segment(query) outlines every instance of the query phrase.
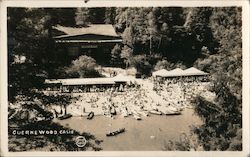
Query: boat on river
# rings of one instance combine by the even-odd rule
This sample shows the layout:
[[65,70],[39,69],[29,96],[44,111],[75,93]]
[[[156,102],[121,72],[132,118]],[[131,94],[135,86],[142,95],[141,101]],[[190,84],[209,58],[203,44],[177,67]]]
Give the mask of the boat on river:
[[138,113],[141,115],[146,117],[149,116],[148,112],[144,111],[139,111]]
[[115,107],[113,107],[110,109],[110,113],[113,115],[116,115],[116,112]]
[[115,136],[121,133],[125,132],[125,128],[120,128],[120,129],[113,131],[107,133],[106,136]]
[[73,114],[67,114],[59,116],[58,115],[58,119],[61,120],[67,119],[73,116],[71,115]]
[[170,115],[180,115],[181,113],[181,111],[165,111],[165,113],[163,114]]
[[125,110],[124,109],[121,113],[121,116],[124,117],[128,117],[129,115],[127,111]]
[[133,117],[137,120],[141,120],[141,117],[137,114],[133,114]]
[[162,115],[162,112],[154,110],[151,110],[149,111],[151,114]]
[[94,117],[94,112],[92,111],[88,114],[87,119],[90,120]]
[[181,109],[179,109],[175,107],[168,107],[164,110],[164,114],[169,115],[180,115],[181,113]]

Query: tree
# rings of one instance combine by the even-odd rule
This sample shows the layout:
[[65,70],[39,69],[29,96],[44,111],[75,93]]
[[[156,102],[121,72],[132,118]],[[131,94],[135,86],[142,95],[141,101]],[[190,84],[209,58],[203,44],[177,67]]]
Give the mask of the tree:
[[156,18],[156,21],[158,30],[160,30],[163,24],[165,23],[170,27],[178,25],[178,26],[182,26],[185,22],[185,18],[184,9],[180,7],[156,7],[152,9],[152,10]]
[[70,27],[75,26],[75,17],[74,19],[76,12],[76,10],[72,8],[46,8],[46,10],[51,17],[51,24],[54,25],[68,26]]
[[[211,74],[211,81],[213,86],[210,90],[216,94],[215,101],[211,102],[200,96],[195,98],[195,112],[203,119],[204,124],[196,128],[194,132],[198,137],[198,143],[201,144],[204,150],[219,150],[242,151],[242,42],[241,35],[242,37],[241,20],[241,8],[237,7],[219,7],[217,8],[190,8],[189,16],[185,24],[198,40],[198,45],[202,46],[201,50],[204,55],[199,57],[195,64],[199,69],[207,71]],[[181,149],[189,150],[190,143],[185,145],[185,143],[181,145]],[[214,40],[219,45],[213,44]]]
[[123,47],[119,44],[116,44],[112,50],[111,53],[111,59],[110,61],[113,66],[122,67],[123,67],[124,63],[123,65],[123,61],[121,57],[121,47]]
[[135,56],[134,56],[132,60],[131,65],[136,68],[137,72],[141,74],[149,76],[151,72],[152,68],[151,64],[150,64],[146,55],[137,55]]
[[115,22],[116,12],[116,8],[114,7],[108,7],[106,8],[105,9],[105,19],[104,20],[106,24],[112,24],[112,26]]
[[[133,50],[134,54],[149,54],[150,46],[150,33],[148,28],[148,24],[147,17],[151,9],[152,8],[136,8],[136,15],[135,13],[134,18],[132,21],[131,26],[133,38]],[[151,27],[151,32],[153,32],[153,30]]]
[[106,8],[102,7],[99,7],[95,8],[89,8],[89,11],[90,23],[97,24],[104,24],[105,22],[105,14]]
[[133,50],[129,47],[125,45],[122,49],[121,53],[121,57],[124,61],[126,65],[126,69],[127,68],[131,65],[133,57]]
[[[8,35],[13,38],[16,41],[14,46],[11,52],[9,52],[9,53],[17,55],[24,55],[26,58],[34,63],[41,64],[46,62],[47,56],[47,49],[50,44],[51,41],[52,43],[52,38],[50,38],[49,33],[49,23],[51,19],[51,16],[43,9],[36,9],[18,8],[14,10],[13,11],[12,8],[8,11],[9,14],[8,27],[11,33],[11,34]],[[22,12],[22,16],[21,18],[16,16],[17,12]]]
[[75,14],[75,22],[77,26],[86,26],[90,21],[89,9],[87,8],[77,8]]
[[[213,89],[216,94],[217,98],[216,99],[216,104],[207,101],[202,98],[198,97],[196,102],[197,106],[195,107],[196,113],[204,119],[204,124],[196,129],[195,131],[198,135],[200,142],[202,143],[205,150],[226,150],[236,148],[233,150],[242,150],[242,142],[239,138],[240,133],[241,135],[242,121],[241,106],[239,106],[240,102],[230,91],[226,84],[222,80],[218,80]],[[238,139],[236,144],[234,139]]]
[[[77,26],[87,26],[89,24],[104,24],[106,16],[102,16],[106,14],[106,8],[77,8],[75,12],[75,22]],[[111,15],[111,12],[110,13]]]
[[123,33],[126,28],[130,27],[131,24],[135,14],[135,8],[131,8],[121,7],[120,8],[116,8],[115,26],[116,30],[120,33]]
[[[19,93],[28,93],[31,88],[41,88],[41,82],[43,81],[39,75],[45,71],[45,72],[50,69],[47,69],[50,58],[51,51],[53,51],[52,45],[52,39],[50,35],[50,29],[51,17],[46,9],[20,8],[8,8],[8,34],[9,46],[8,52],[9,56],[8,71],[9,78],[8,83],[9,85],[10,97],[14,96]],[[15,56],[23,56],[26,58],[25,62],[20,64],[13,61]],[[12,39],[14,42],[11,46],[10,42]]]
[[196,64],[201,70],[205,69],[209,72],[214,76],[222,74],[226,74],[224,76],[228,81],[229,88],[234,95],[239,99],[241,99],[241,94],[242,88],[241,84],[242,80],[241,81],[242,67],[242,41],[241,36],[242,38],[241,25],[241,8],[235,7],[224,7],[222,8],[213,8],[213,12],[210,18],[210,22],[211,28],[214,38],[218,41],[219,45],[216,52],[212,52],[211,54],[204,58],[199,60]]
[[209,47],[208,48],[210,52],[215,52],[218,45],[217,44],[217,40],[214,39],[210,25],[210,18],[212,14],[213,10],[211,7],[202,7],[198,8],[190,8],[189,11],[188,18],[185,20],[187,20],[185,24],[186,27],[189,28],[196,37],[197,41],[199,41],[200,45],[200,49],[203,46]]
[[97,67],[96,61],[92,58],[88,56],[82,55],[84,56],[81,56],[77,59],[72,61],[72,65],[66,70],[66,73],[70,74],[71,76],[80,77],[91,77],[100,76],[98,72],[94,69]]
[[159,70],[163,69],[172,70],[172,69],[171,65],[173,65],[166,60],[161,60],[157,62],[154,68],[155,70]]
[[196,108],[197,113],[205,119],[205,124],[196,130],[201,142],[206,150],[242,150],[242,76],[242,57],[241,22],[241,8],[234,7],[223,8],[214,8],[210,20],[211,28],[214,38],[218,40],[219,44],[217,52],[208,56],[204,59],[199,61],[197,64],[200,68],[206,69],[211,73],[214,86],[212,91],[216,93],[216,104],[200,99],[197,102],[198,104]]
[[133,48],[133,39],[134,41],[133,36],[133,31],[131,27],[127,27],[124,31],[122,35],[123,43],[124,45],[129,47],[132,48]]
[[149,7],[147,8],[118,8],[116,11],[116,23],[115,25],[118,31],[122,33],[123,41],[124,45],[129,46],[133,51],[133,55],[158,53],[162,55],[163,57],[167,57],[168,60],[175,63],[180,62],[190,67],[196,59],[200,56],[201,49],[203,45],[196,37],[196,35],[191,28],[184,26],[186,18],[185,18],[187,13],[184,13],[185,10],[182,8],[153,8]]

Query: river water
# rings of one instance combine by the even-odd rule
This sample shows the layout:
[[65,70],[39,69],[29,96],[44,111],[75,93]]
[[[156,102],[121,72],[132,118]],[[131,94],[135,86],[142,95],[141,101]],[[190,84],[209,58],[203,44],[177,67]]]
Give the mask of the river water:
[[[185,109],[181,115],[165,116],[167,115],[151,115],[148,117],[143,117],[140,121],[136,120],[132,117],[128,117],[124,118],[118,115],[114,119],[103,116],[96,116],[91,120],[87,120],[86,117],[74,117],[64,120],[54,120],[57,122],[64,126],[65,126],[80,132],[88,132],[94,135],[98,139],[103,141],[100,145],[104,151],[136,151],[145,150],[149,151],[158,150],[158,151],[163,149],[164,144],[171,140],[179,140],[182,133],[188,134],[190,131],[190,126],[193,125],[197,126],[203,123],[198,116],[194,114],[193,109]],[[125,127],[126,131],[116,136],[110,137],[106,137],[106,133],[110,131]]]

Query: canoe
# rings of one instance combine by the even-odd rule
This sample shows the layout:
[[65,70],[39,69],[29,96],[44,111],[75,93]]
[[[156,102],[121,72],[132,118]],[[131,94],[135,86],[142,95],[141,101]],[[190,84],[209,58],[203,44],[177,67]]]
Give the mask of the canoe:
[[111,114],[107,114],[106,116],[107,118],[111,118],[113,116]]
[[169,110],[169,111],[166,110],[164,114],[169,115],[180,115],[181,113],[181,111],[179,110],[174,110],[176,111],[172,110],[173,111]]
[[180,115],[182,113],[180,112],[169,112],[164,114],[168,115]]
[[129,108],[127,112],[129,114],[127,115],[132,115],[132,112]]
[[141,120],[141,117],[139,115],[135,114],[133,114],[133,117],[137,120]]
[[112,115],[116,115],[116,111],[114,107],[112,107],[110,112]]
[[151,114],[162,115],[162,112],[154,110],[151,110],[149,111]]
[[128,117],[128,112],[124,110],[123,110],[121,114],[123,118],[124,117]]
[[110,132],[107,133],[106,136],[115,136],[121,133],[125,132],[125,128],[120,128],[120,129]]
[[59,116],[58,119],[61,120],[67,119],[73,116],[70,114],[64,114],[66,115]]
[[164,114],[169,115],[177,115],[181,114],[181,111],[183,111],[179,108],[171,106],[169,106],[164,109]]
[[150,115],[146,112],[140,111],[142,112],[138,112],[139,114],[146,117],[147,116],[148,116]]
[[88,114],[87,119],[90,120],[94,117],[94,112],[93,113],[92,111]]

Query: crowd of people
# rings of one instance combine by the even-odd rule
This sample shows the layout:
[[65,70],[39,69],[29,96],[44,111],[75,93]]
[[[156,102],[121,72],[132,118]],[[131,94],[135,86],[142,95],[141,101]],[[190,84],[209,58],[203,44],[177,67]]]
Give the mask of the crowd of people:
[[[116,115],[120,114],[124,116],[124,117],[135,114],[141,109],[140,112],[144,112],[142,110],[145,105],[146,107],[146,103],[151,104],[152,102],[149,97],[146,97],[145,91],[138,87],[129,88],[126,88],[126,92],[121,92],[110,90],[108,90],[104,92],[97,92],[77,93],[73,93],[71,96],[75,98],[67,108],[67,113],[71,113],[75,116],[85,116],[89,113],[93,111],[95,115],[105,115],[109,117],[113,117]],[[58,112],[60,112],[61,108],[55,104],[54,109]],[[142,115],[146,115],[146,113],[142,113]]]
[[201,79],[189,78],[172,78],[174,79],[162,80],[154,80],[154,86],[153,88],[156,92],[159,95],[165,100],[171,104],[175,106],[179,106],[192,107],[192,102],[191,102],[196,96],[200,95],[206,97],[211,97],[212,93],[212,92],[209,91],[209,87],[212,86],[210,82],[201,81]]
[[[149,116],[151,114],[167,114],[178,114],[186,107],[192,107],[192,103],[191,101],[193,97],[207,93],[211,95],[208,90],[210,83],[206,82],[196,79],[190,80],[186,80],[178,78],[174,79],[163,80],[151,79],[141,79],[135,83],[131,83],[124,85],[120,84],[119,86],[111,86],[102,91],[102,87],[92,86],[90,90],[84,91],[79,88],[73,88],[71,91],[72,98],[72,102],[67,106],[67,113],[70,113],[74,116],[85,116],[92,111],[96,115],[104,115],[110,117],[115,117],[115,115],[120,115],[124,117],[132,116],[136,119],[140,119],[145,116]],[[52,108],[57,112],[61,112],[62,109],[56,105]]]

